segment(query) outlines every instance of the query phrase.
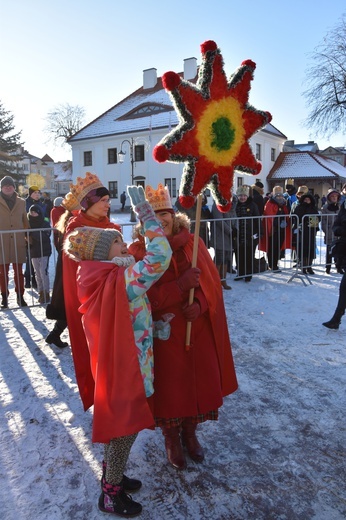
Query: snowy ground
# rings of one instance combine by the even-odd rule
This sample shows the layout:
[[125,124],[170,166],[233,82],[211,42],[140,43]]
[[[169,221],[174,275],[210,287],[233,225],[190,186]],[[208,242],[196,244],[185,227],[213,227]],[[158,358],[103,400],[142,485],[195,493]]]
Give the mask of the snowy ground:
[[[287,284],[291,270],[276,275],[267,273],[255,276],[251,283],[232,282],[233,275],[228,279],[234,290],[223,292],[240,390],[225,399],[218,423],[206,423],[200,427],[200,440],[207,452],[204,464],[188,463],[187,471],[177,472],[167,464],[161,431],[144,431],[139,435],[131,452],[127,474],[143,480],[143,487],[134,497],[143,504],[142,520],[271,520],[340,520],[346,518],[346,437],[345,416],[346,344],[345,339],[346,317],[337,332],[321,327],[321,322],[331,317],[336,305],[340,274],[325,275],[323,268],[317,268],[311,285],[305,286],[298,278]],[[0,479],[0,519],[5,520],[96,520],[106,516],[97,510],[102,446],[90,444],[92,412],[83,412],[75,380],[70,349],[60,350],[45,343],[44,338],[54,323],[46,319],[44,307],[35,307],[0,311]]]

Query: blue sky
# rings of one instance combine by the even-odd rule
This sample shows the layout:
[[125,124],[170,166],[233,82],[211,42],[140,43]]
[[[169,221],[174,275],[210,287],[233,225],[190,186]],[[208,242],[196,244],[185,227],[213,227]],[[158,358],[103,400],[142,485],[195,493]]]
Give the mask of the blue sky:
[[13,113],[17,132],[22,129],[22,137],[29,152],[40,157],[47,153],[56,161],[72,158],[68,149],[47,144],[43,130],[47,113],[58,104],[79,104],[85,108],[88,123],[142,85],[143,70],[155,67],[159,77],[168,70],[183,71],[183,59],[195,57],[200,64],[200,44],[207,40],[215,40],[223,53],[225,73],[230,76],[244,59],[252,59],[257,65],[251,88],[249,101],[258,109],[272,112],[273,124],[290,139],[299,143],[314,139],[322,150],[326,145],[346,146],[346,137],[336,133],[330,140],[316,136],[316,131],[305,128],[302,123],[309,113],[302,95],[307,68],[311,65],[310,55],[326,34],[337,25],[346,9],[344,0],[332,0],[327,4],[309,0],[294,0],[282,3],[271,0],[253,0],[213,2],[191,0],[164,2],[149,0],[128,2],[113,0],[60,0],[56,2],[19,0],[11,2],[0,0],[2,24],[0,35],[1,75],[0,98],[6,109]]

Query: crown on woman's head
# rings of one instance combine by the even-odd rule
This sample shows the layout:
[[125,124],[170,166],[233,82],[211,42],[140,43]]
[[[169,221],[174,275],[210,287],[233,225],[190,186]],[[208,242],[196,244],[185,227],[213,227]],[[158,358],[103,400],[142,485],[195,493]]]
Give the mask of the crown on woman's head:
[[156,190],[151,186],[147,184],[145,191],[146,197],[155,212],[156,211],[173,210],[170,194],[167,186],[163,186],[160,182]]
[[70,192],[66,194],[62,204],[68,211],[78,210],[82,208],[81,203],[82,201],[90,191],[103,187],[103,185],[97,176],[98,175],[93,174],[90,172],[86,172],[85,178],[77,177],[75,185],[70,184]]

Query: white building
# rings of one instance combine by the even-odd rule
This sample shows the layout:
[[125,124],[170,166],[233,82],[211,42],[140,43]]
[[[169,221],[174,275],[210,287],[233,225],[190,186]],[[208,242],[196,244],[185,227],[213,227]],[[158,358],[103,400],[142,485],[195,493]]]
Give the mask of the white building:
[[[143,70],[143,86],[134,92],[76,133],[68,141],[72,148],[73,162],[73,182],[79,176],[84,176],[87,171],[97,174],[102,182],[110,190],[113,210],[120,208],[120,194],[131,184],[156,186],[160,182],[168,186],[173,200],[177,197],[183,168],[183,164],[169,163],[157,163],[152,156],[152,151],[156,144],[174,127],[178,124],[178,119],[168,94],[162,86],[161,77],[158,78],[156,68]],[[262,163],[262,171],[258,177],[267,188],[266,178],[280,152],[287,137],[269,123],[251,138],[250,143],[254,154]],[[195,83],[197,77],[197,58],[184,59],[184,71],[181,75],[185,79]],[[234,188],[241,184],[253,184],[255,180],[253,176],[235,172]],[[124,161],[120,164],[118,155],[121,150],[125,152]]]

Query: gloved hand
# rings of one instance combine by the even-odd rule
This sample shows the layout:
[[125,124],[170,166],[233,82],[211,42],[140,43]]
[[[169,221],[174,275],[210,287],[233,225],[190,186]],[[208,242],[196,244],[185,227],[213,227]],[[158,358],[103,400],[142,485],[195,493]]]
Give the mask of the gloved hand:
[[296,234],[298,234],[298,228],[294,229],[293,233]]
[[253,235],[252,238],[253,239],[255,240],[259,238],[259,237],[258,233],[257,233]]
[[186,320],[190,322],[192,322],[197,319],[200,315],[201,314],[201,310],[200,305],[196,299],[191,305],[185,304],[183,308],[183,314]]
[[145,222],[146,220],[155,219],[155,214],[150,204],[146,199],[144,190],[142,186],[128,186],[127,189],[131,202],[132,206],[138,217],[140,221]]
[[200,270],[199,268],[188,268],[177,280],[177,284],[180,289],[182,292],[190,290],[191,288],[195,288],[199,286]]
[[280,228],[286,228],[287,226],[287,225],[286,221],[282,221],[280,224]]

